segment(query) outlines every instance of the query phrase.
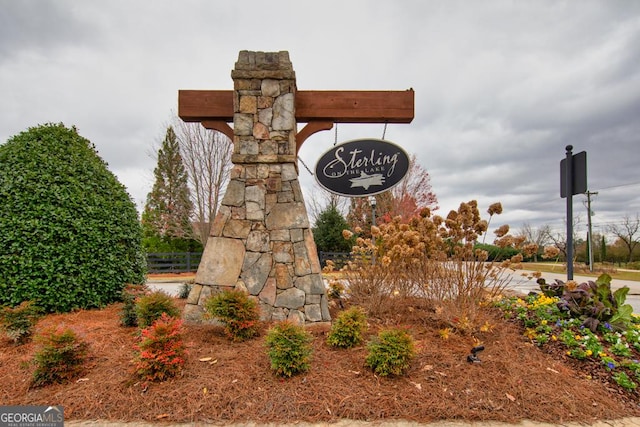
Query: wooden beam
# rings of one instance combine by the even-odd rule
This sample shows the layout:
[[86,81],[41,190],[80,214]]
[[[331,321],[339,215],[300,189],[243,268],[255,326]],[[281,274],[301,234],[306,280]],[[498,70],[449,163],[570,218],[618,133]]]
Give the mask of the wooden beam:
[[178,97],[178,114],[181,119],[186,122],[218,121],[233,122],[233,91],[227,90],[179,90]]
[[[414,91],[410,89],[405,91],[298,91],[295,98],[296,122],[328,121],[346,123],[410,123],[414,116]],[[187,122],[218,121],[233,122],[233,91],[195,90],[180,90],[178,97],[178,116]]]
[[298,153],[301,146],[308,137],[315,133],[320,131],[332,129],[333,125],[333,121],[309,121],[306,125],[301,131],[296,134],[296,153]]
[[296,93],[295,105],[296,111],[296,121],[301,122],[307,122],[315,120],[330,120],[334,122],[349,123],[410,123],[414,117],[414,90],[405,91],[300,91]]
[[231,139],[232,143],[234,140],[234,132],[232,128],[225,121],[219,120],[203,120],[200,124],[207,129],[211,129],[216,130],[222,133]]

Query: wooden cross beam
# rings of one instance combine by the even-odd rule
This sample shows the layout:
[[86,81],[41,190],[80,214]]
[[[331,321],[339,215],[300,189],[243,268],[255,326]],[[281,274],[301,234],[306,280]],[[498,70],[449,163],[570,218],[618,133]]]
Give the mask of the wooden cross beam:
[[[414,90],[410,89],[405,91],[296,91],[295,96],[295,111],[297,123],[308,123],[296,136],[296,149],[298,152],[302,144],[310,135],[322,130],[330,130],[334,123],[410,123],[414,117]],[[184,122],[200,122],[205,128],[218,130],[233,140],[233,129],[227,124],[233,121],[233,90],[180,90],[178,97],[178,115]]]

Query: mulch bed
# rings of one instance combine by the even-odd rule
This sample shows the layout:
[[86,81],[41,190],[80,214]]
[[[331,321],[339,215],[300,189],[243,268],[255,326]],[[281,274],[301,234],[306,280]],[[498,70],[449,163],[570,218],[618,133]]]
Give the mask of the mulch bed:
[[[367,348],[361,346],[351,350],[335,350],[325,344],[328,326],[309,328],[315,339],[312,365],[309,372],[289,379],[280,378],[271,373],[264,345],[265,324],[260,337],[243,343],[230,343],[219,326],[185,325],[183,332],[190,352],[183,375],[162,383],[142,384],[132,373],[133,346],[137,338],[137,329],[119,326],[120,303],[103,309],[47,316],[38,323],[37,331],[61,324],[72,326],[90,345],[90,360],[83,376],[70,383],[31,389],[32,360],[36,345],[32,343],[16,346],[3,337],[0,341],[0,405],[63,405],[66,420],[99,420],[177,422],[329,422],[344,418],[367,421],[401,419],[422,422],[450,420],[517,422],[524,419],[557,423],[615,419],[640,415],[638,394],[625,392],[601,379],[590,377],[576,364],[540,350],[525,339],[517,325],[492,317],[493,330],[474,336],[452,334],[446,341],[437,333],[442,326],[431,309],[409,301],[398,304],[398,312],[379,319],[371,319],[369,334],[375,334],[382,327],[399,326],[408,328],[416,341],[419,352],[406,376],[391,378],[379,377],[363,366]],[[480,355],[482,363],[467,363],[466,356],[479,341],[487,348]],[[184,300],[176,300],[182,307]]]

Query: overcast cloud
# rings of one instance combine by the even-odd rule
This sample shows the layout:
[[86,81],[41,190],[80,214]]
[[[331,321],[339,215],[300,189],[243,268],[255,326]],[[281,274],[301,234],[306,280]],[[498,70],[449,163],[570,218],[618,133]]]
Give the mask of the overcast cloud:
[[[90,139],[141,208],[151,187],[155,161],[151,155],[176,109],[179,89],[233,89],[230,73],[241,50],[289,51],[300,90],[415,90],[415,120],[410,124],[389,124],[385,137],[417,155],[420,164],[428,171],[443,215],[463,201],[476,199],[484,212],[492,202],[501,201],[505,212],[491,224],[509,223],[516,230],[526,221],[535,227],[547,224],[562,231],[566,202],[559,196],[559,165],[568,144],[588,154],[589,190],[600,193],[592,199],[595,231],[640,212],[640,2],[636,0],[534,1],[305,1],[109,0],[0,0],[0,144],[29,127],[53,121],[76,126],[82,136]],[[315,134],[304,143],[299,156],[310,166],[335,142],[334,130]],[[339,124],[337,142],[358,138],[382,138],[384,125]],[[312,177],[301,167],[300,172],[307,199],[318,193]],[[585,196],[575,196],[574,211],[586,222]]]

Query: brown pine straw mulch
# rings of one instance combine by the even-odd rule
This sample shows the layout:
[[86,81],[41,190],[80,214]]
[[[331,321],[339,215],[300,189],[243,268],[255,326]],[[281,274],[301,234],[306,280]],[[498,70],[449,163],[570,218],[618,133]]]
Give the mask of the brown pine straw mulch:
[[[396,307],[397,312],[380,319],[370,319],[370,335],[384,326],[405,326],[416,340],[419,353],[405,377],[380,378],[364,367],[365,345],[349,350],[335,350],[325,344],[328,326],[310,328],[315,338],[312,366],[310,372],[285,380],[272,374],[264,345],[265,328],[259,338],[244,343],[231,343],[220,327],[186,324],[184,334],[190,353],[182,376],[146,387],[132,375],[133,346],[136,341],[136,329],[119,325],[120,303],[103,309],[48,316],[39,321],[37,331],[59,324],[71,325],[90,345],[91,357],[85,373],[76,382],[33,389],[30,384],[35,343],[16,347],[4,337],[0,342],[0,405],[63,405],[66,420],[89,420],[183,422],[328,422],[346,419],[374,421],[400,419],[421,422],[452,420],[517,422],[524,419],[545,422],[592,422],[640,415],[638,394],[625,392],[601,379],[591,379],[576,365],[542,351],[528,342],[517,325],[502,320],[496,315],[492,318],[493,330],[472,337],[454,334],[444,341],[437,331],[443,327],[430,309],[406,300]],[[481,363],[470,364],[465,359],[478,339],[486,348],[480,355]]]

